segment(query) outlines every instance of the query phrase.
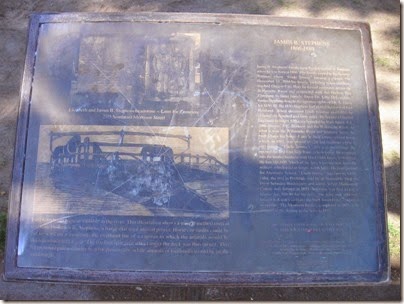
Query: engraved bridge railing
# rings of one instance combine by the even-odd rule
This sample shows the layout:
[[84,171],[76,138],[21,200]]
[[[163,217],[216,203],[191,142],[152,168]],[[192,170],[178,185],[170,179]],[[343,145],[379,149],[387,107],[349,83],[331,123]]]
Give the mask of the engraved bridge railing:
[[176,164],[186,165],[193,168],[202,169],[209,169],[209,171],[216,171],[214,172],[226,171],[228,170],[228,166],[219,160],[217,158],[206,153],[203,155],[198,154],[194,155],[190,153],[181,153],[179,154],[174,154],[174,160]]

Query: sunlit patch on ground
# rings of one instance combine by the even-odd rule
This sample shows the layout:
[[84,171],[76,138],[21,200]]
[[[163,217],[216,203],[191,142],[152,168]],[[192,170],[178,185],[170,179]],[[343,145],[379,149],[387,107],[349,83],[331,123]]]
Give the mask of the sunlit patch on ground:
[[389,243],[389,247],[390,251],[391,263],[393,267],[399,267],[400,265],[400,217],[390,213],[388,215],[388,221]]

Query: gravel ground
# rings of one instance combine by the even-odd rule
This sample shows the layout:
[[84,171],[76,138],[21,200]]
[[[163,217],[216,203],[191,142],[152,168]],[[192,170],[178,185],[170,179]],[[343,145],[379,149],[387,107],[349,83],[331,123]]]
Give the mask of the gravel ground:
[[305,1],[281,0],[266,1],[262,0],[207,1],[155,0],[132,1],[126,0],[107,1],[101,0],[73,1],[31,0],[3,0],[0,4],[0,134],[2,141],[0,148],[0,211],[7,211],[8,191],[10,187],[13,150],[19,100],[19,93],[25,53],[28,17],[31,12],[135,12],[146,11],[236,13],[355,20],[369,22],[371,26],[378,86],[388,199],[388,215],[391,245],[392,281],[389,285],[379,286],[345,287],[281,288],[159,287],[145,286],[106,286],[40,283],[16,283],[0,281],[0,298],[10,300],[181,300],[323,300],[401,300],[400,273],[400,212],[401,208],[400,191],[401,186],[400,181],[400,3],[395,0],[378,1],[374,0],[309,0]]

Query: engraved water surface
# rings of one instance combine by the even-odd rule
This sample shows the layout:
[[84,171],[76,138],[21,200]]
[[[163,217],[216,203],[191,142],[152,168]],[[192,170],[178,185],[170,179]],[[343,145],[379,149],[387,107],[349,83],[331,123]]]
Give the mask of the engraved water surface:
[[186,182],[185,186],[206,198],[209,203],[216,208],[216,212],[191,211],[156,206],[152,207],[146,204],[145,201],[135,201],[105,190],[99,187],[97,183],[97,179],[91,178],[82,174],[72,174],[52,176],[49,163],[38,163],[35,186],[34,213],[39,214],[55,214],[64,215],[68,214],[123,215],[146,216],[187,216],[198,217],[221,218],[228,216],[228,207],[227,203],[229,199],[227,179],[217,179],[213,184],[211,180],[205,180]]

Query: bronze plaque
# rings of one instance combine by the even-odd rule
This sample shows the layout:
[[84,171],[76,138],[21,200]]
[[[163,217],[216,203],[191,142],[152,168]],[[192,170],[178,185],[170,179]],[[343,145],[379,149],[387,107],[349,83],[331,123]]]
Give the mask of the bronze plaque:
[[389,279],[380,131],[368,25],[362,23],[258,16],[194,14],[157,14],[133,15],[53,14],[33,15],[31,21],[18,128],[13,180],[10,202],[5,277],[11,279],[121,283],[264,284],[345,284],[380,283]]

